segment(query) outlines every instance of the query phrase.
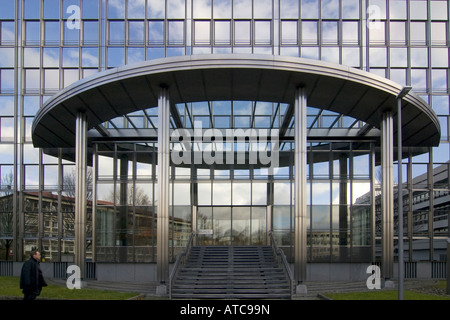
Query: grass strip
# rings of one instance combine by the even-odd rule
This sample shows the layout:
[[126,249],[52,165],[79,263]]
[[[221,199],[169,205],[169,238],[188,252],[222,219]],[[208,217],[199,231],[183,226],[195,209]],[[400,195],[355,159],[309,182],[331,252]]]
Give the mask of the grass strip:
[[[102,290],[91,288],[73,289],[69,289],[65,286],[51,283],[48,280],[49,285],[43,289],[38,299],[57,299],[80,300],[126,300],[135,297],[140,293],[128,292],[121,292],[110,290]],[[0,279],[0,299],[7,299],[12,297],[16,298],[17,297],[23,298],[22,290],[19,287],[19,277],[10,277],[2,276]]]
[[[361,292],[332,293],[327,293],[323,294],[324,296],[332,299],[333,300],[398,300],[398,290],[373,290],[375,291]],[[404,300],[450,300],[450,295],[441,295],[429,293],[421,292],[414,290],[404,290]],[[439,281],[436,285],[429,287],[432,288],[442,289],[446,288],[446,281]]]

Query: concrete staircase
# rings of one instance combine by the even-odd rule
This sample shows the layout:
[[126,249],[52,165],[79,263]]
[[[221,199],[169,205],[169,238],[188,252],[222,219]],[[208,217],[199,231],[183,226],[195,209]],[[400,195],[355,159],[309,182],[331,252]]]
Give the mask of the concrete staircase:
[[179,269],[172,283],[172,299],[179,299],[285,299],[291,299],[289,278],[279,265],[271,247],[267,246],[193,246],[184,266]]

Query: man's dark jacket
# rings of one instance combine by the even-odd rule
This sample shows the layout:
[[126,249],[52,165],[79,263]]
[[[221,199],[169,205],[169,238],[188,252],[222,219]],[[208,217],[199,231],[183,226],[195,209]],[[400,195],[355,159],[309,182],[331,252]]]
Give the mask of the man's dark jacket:
[[20,288],[25,292],[31,293],[35,295],[39,295],[43,287],[48,285],[43,277],[42,272],[39,266],[39,262],[32,257],[27,261],[25,262],[22,268],[20,279]]

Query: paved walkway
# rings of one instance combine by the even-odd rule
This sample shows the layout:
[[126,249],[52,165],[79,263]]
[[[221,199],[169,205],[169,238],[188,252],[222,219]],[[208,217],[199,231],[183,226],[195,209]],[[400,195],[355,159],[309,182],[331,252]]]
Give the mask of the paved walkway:
[[[294,300],[322,300],[321,294],[330,293],[357,292],[365,292],[370,291],[367,287],[365,281],[353,282],[346,281],[348,282],[308,282],[304,283],[307,287],[307,295],[295,295]],[[88,280],[83,282],[84,287],[106,290],[114,290],[122,292],[135,292],[142,299],[157,297],[156,293],[157,283],[143,283],[121,282],[109,282],[93,280]],[[434,285],[438,280],[433,279],[427,280],[405,279],[404,284],[404,290]],[[65,280],[59,280],[53,279],[49,281],[62,285],[65,285]],[[380,290],[398,290],[397,282],[394,282],[395,286],[394,288],[383,288]]]

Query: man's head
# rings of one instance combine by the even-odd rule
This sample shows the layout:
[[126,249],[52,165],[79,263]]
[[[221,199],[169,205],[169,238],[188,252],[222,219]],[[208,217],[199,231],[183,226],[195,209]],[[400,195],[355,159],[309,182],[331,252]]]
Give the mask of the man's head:
[[40,252],[36,249],[34,251],[33,249],[30,253],[30,256],[34,258],[35,260],[40,261],[41,257],[41,256]]

